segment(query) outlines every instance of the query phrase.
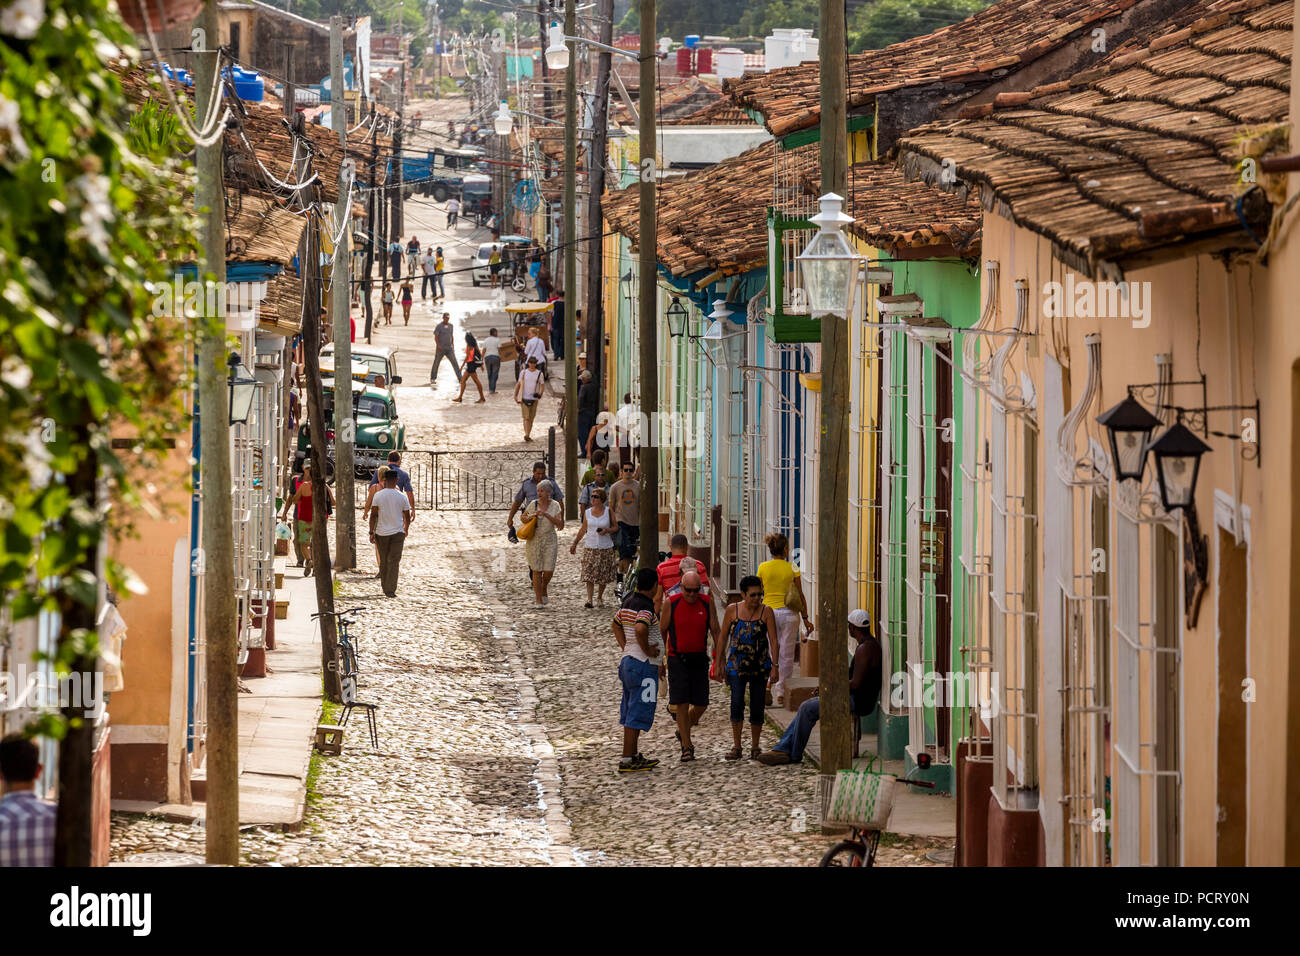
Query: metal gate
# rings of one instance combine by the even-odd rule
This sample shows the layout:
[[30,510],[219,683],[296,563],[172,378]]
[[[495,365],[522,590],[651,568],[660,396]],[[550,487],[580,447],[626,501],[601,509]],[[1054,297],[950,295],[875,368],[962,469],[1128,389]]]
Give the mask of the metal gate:
[[524,479],[531,477],[534,464],[539,461],[546,462],[548,476],[551,470],[549,456],[542,450],[446,450],[432,451],[408,449],[404,454],[404,465],[410,475],[418,508],[446,511],[479,511],[508,510]]

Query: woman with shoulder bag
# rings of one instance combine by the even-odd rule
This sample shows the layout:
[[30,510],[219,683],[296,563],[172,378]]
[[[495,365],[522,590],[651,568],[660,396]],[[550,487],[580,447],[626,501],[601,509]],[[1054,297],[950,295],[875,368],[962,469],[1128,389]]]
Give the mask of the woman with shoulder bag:
[[[522,514],[526,526],[530,519],[534,519],[536,526],[531,535],[527,535],[525,550],[527,562],[532,572],[532,582],[537,609],[543,608],[548,602],[548,587],[556,566],[558,550],[558,531],[564,528],[563,512],[559,503],[553,500],[554,486],[548,478],[537,484],[537,499],[527,505]],[[523,527],[519,537],[525,537]]]
[[451,401],[456,402],[461,402],[467,385],[471,380],[476,384],[480,397],[477,403],[484,403],[485,399],[482,384],[478,377],[477,372],[483,363],[481,354],[474,336],[466,331],[465,336],[466,348],[459,395]]
[[[570,553],[575,554],[580,539],[584,545],[580,579],[586,584],[587,596],[585,608],[604,607],[603,595],[607,585],[615,581],[618,559],[615,551],[613,534],[617,529],[613,524],[611,513],[606,505],[606,491],[600,488],[593,488],[591,492],[591,505],[583,513],[581,526],[570,548]],[[596,601],[593,606],[593,590],[597,588]]]
[[520,405],[524,427],[524,442],[532,442],[531,431],[536,417],[538,403],[543,394],[543,379],[535,356],[529,356],[525,367],[516,383],[514,395],[516,403]]
[[[757,759],[761,751],[761,733],[763,728],[766,687],[774,671],[769,646],[769,638],[775,631],[776,624],[772,609],[763,604],[763,581],[752,574],[743,578],[739,583],[743,601],[727,607],[720,630],[727,640],[715,642],[713,673],[720,674],[724,665],[731,693],[730,714],[734,746],[724,757],[729,761],[742,757],[741,730],[744,713],[745,691],[749,691],[750,705],[751,747],[750,759]],[[722,657],[725,648],[725,666]]]
[[799,569],[789,561],[789,541],[783,533],[772,533],[765,539],[772,558],[758,565],[757,574],[764,586],[763,603],[773,610],[776,623],[773,657],[777,664],[772,690],[777,706],[783,706],[786,682],[793,676],[796,650],[800,635],[799,624],[801,616],[808,634],[815,629],[806,612],[806,601],[802,591]]

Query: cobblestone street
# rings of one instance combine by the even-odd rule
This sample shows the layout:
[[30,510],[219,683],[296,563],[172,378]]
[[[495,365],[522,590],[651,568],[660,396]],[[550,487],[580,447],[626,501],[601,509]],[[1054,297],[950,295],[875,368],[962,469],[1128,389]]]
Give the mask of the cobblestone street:
[[[405,549],[396,600],[383,598],[358,511],[358,571],[340,574],[340,606],[365,605],[358,617],[361,700],[378,703],[379,753],[370,750],[361,713],[353,717],[342,756],[323,758],[309,789],[305,826],[293,834],[258,828],[243,833],[243,849],[250,863],[292,865],[379,864],[511,864],[814,865],[832,839],[817,832],[816,769],[811,765],[769,768],[752,761],[724,762],[730,739],[724,688],[712,684],[712,702],[696,735],[698,759],[681,765],[672,722],[661,705],[652,731],[642,736],[641,751],[663,762],[652,772],[620,776],[615,769],[620,754],[618,649],[609,628],[612,606],[586,611],[577,557],[567,552],[577,528],[565,525],[549,608],[534,611],[522,546],[507,542],[505,512],[417,512]],[[476,406],[473,385],[463,404],[453,404],[454,383],[446,369],[434,389],[427,384],[437,311],[417,301],[410,326],[380,326],[373,342],[400,348],[398,402],[410,448],[535,449],[540,456],[557,404],[547,398],[538,414],[537,444],[524,445],[511,364],[504,364],[497,394]],[[116,814],[112,854],[168,850],[202,852],[202,828]],[[489,324],[507,325],[491,290],[472,288],[467,271],[449,276],[447,308],[457,326],[458,351],[466,327],[482,339]],[[448,249],[448,270],[462,268],[484,232],[463,224],[454,237],[440,228],[444,214],[430,200],[407,201],[408,232]],[[949,842],[885,838],[877,861],[882,865],[927,865],[923,854]],[[770,748],[777,736],[769,725],[763,743]]]

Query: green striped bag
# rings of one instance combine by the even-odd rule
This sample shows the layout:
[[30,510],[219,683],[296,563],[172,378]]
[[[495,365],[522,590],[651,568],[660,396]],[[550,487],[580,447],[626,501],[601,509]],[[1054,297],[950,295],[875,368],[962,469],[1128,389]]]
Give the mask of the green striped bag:
[[896,780],[893,775],[877,772],[873,768],[864,771],[842,770],[837,773],[827,815],[827,821],[850,825],[869,830],[883,830],[887,824],[892,805]]

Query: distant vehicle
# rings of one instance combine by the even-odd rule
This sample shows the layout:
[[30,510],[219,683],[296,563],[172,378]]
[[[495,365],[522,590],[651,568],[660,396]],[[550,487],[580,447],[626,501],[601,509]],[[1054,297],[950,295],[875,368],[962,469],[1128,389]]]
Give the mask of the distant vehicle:
[[409,195],[417,193],[432,196],[437,202],[442,202],[462,188],[464,176],[474,174],[482,165],[483,149],[437,147],[428,151],[425,157],[402,156],[402,172],[405,193]]
[[471,276],[474,287],[484,283],[490,283],[491,277],[489,262],[493,246],[497,246],[502,256],[502,274],[508,282],[511,274],[506,271],[509,261],[506,248],[514,247],[516,256],[523,256],[517,249],[531,244],[531,240],[522,236],[504,236],[499,239],[482,243],[471,259],[472,271]]
[[[357,478],[365,478],[373,474],[379,465],[386,463],[388,454],[394,450],[405,451],[405,427],[399,418],[395,400],[389,388],[378,388],[354,379],[351,383],[353,418],[355,424],[353,469]],[[334,384],[332,378],[323,389],[324,400],[323,419],[327,444],[326,479],[332,482],[336,460],[334,422]],[[299,430],[295,471],[299,472],[310,451],[311,443],[309,426],[304,422]]]
[[[384,376],[389,390],[395,385],[401,383],[401,377],[397,372],[396,349],[388,347],[358,343],[351,343],[351,350],[353,365],[353,378],[373,385],[380,375]],[[322,376],[332,378],[334,347],[332,343],[323,347],[320,353],[322,372]]]
[[471,174],[463,177],[461,187],[461,198],[464,205],[461,214],[463,218],[471,218],[481,206],[482,199],[491,197],[491,181],[489,176],[481,174]]

